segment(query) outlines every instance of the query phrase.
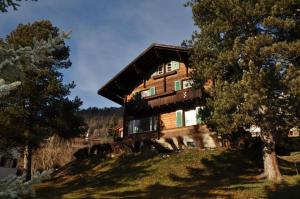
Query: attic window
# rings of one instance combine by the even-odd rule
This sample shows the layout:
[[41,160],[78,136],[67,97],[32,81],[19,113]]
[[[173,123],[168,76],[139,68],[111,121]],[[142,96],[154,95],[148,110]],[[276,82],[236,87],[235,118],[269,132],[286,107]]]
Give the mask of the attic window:
[[166,66],[166,70],[167,72],[171,72],[172,71],[172,67],[171,63],[168,63]]
[[162,65],[158,66],[157,76],[158,75],[160,75],[164,73],[164,69],[163,65]]

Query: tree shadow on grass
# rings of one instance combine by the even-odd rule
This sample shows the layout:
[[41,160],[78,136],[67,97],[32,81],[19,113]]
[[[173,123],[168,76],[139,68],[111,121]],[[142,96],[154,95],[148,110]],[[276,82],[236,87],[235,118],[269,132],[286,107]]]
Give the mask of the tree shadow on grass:
[[272,199],[280,199],[284,198],[289,199],[299,199],[300,197],[300,180],[297,180],[295,183],[291,184],[289,184],[285,182],[281,184],[275,184],[274,187],[270,188],[271,187],[266,187],[265,189],[267,193],[267,198]]
[[[56,195],[58,199],[62,197],[60,196],[79,190],[85,189],[83,196],[81,192],[81,195],[77,198],[94,198],[94,191],[90,191],[88,190],[98,189],[102,191],[107,191],[113,189],[117,187],[120,188],[124,186],[128,186],[128,182],[133,181],[144,176],[149,175],[150,169],[150,165],[147,165],[147,160],[152,159],[156,154],[148,153],[150,154],[137,154],[127,155],[119,158],[115,161],[104,161],[100,159],[94,158],[87,160],[76,160],[70,163],[63,168],[56,172],[54,177],[49,181],[52,184],[59,184],[59,186],[51,187],[47,186],[43,187],[39,187],[37,191],[39,195],[43,195],[43,198],[46,198],[44,193],[51,192],[55,193],[48,198],[55,198]],[[96,170],[94,175],[89,176],[89,172],[97,167],[98,171],[99,167],[108,167],[107,171],[101,171],[98,175]],[[66,178],[72,178],[67,180],[63,180]],[[152,165],[155,161],[151,160]]]
[[253,176],[257,175],[262,165],[260,161],[257,161],[257,155],[252,152],[254,151],[246,151],[242,153],[238,151],[225,151],[220,154],[213,155],[209,158],[200,160],[204,168],[194,168],[191,166],[187,166],[186,169],[188,173],[187,177],[182,177],[171,171],[165,171],[170,173],[169,178],[175,186],[166,185],[159,182],[149,186],[143,190],[139,190],[119,192],[110,192],[105,196],[112,197],[130,198],[134,197],[155,198],[213,198],[217,197],[226,198],[231,198],[236,197],[227,190],[242,190],[248,188],[243,186],[243,183],[251,183],[249,176]]

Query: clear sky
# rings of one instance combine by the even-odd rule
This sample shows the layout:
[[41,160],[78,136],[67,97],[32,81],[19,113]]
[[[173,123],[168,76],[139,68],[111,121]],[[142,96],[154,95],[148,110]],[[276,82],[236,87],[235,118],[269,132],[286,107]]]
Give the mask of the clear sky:
[[4,37],[20,23],[24,24],[38,20],[45,19],[49,19],[52,23],[63,31],[72,31],[71,38],[66,42],[70,47],[70,58],[73,64],[71,68],[64,72],[64,78],[66,82],[75,81],[77,86],[72,92],[72,97],[79,96],[83,101],[83,108],[94,106],[98,107],[119,106],[107,99],[97,95],[97,90],[123,68],[140,53],[152,43],[159,43],[176,45],[180,45],[183,40],[190,38],[192,33],[195,29],[192,17],[191,8],[187,8],[183,6],[186,0],[38,0],[38,2],[24,2],[17,12],[11,11],[7,13],[1,14],[0,23],[0,37]]

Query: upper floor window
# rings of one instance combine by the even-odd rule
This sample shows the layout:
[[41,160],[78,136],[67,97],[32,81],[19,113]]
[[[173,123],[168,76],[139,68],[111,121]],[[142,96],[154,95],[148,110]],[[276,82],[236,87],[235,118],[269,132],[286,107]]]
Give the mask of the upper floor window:
[[179,62],[175,61],[172,61],[167,64],[166,65],[166,72],[170,72],[176,70],[180,69],[179,68]]
[[160,75],[164,73],[164,69],[163,65],[159,65],[161,66],[158,66],[157,75]]
[[147,90],[141,91],[141,92],[140,95],[141,93],[141,98],[144,98],[150,96],[150,90],[149,89]]
[[[180,69],[179,68],[179,64],[180,66],[179,62],[175,61],[172,61],[166,64],[165,65],[166,69],[166,73]],[[163,64],[158,66],[156,71],[153,74],[153,76],[158,75],[160,75],[164,74],[164,66]]]
[[136,100],[140,100],[139,99],[147,97],[156,95],[156,88],[154,87],[150,87],[149,89],[140,91],[141,92],[136,92],[134,95],[134,99]]
[[190,88],[191,88],[194,82],[194,81],[190,79],[188,80],[183,80],[182,83],[182,87],[183,89]]

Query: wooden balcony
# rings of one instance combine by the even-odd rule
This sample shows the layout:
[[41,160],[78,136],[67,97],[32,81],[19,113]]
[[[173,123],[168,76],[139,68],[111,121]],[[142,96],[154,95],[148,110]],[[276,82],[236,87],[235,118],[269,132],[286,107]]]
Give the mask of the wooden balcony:
[[168,93],[164,93],[159,95],[149,97],[139,100],[129,101],[131,102],[126,103],[126,109],[129,110],[135,111],[151,109],[155,109],[164,107],[173,106],[177,104],[186,104],[192,101],[194,101],[201,98],[201,93],[200,89],[182,89],[184,90],[177,91],[173,91]]

